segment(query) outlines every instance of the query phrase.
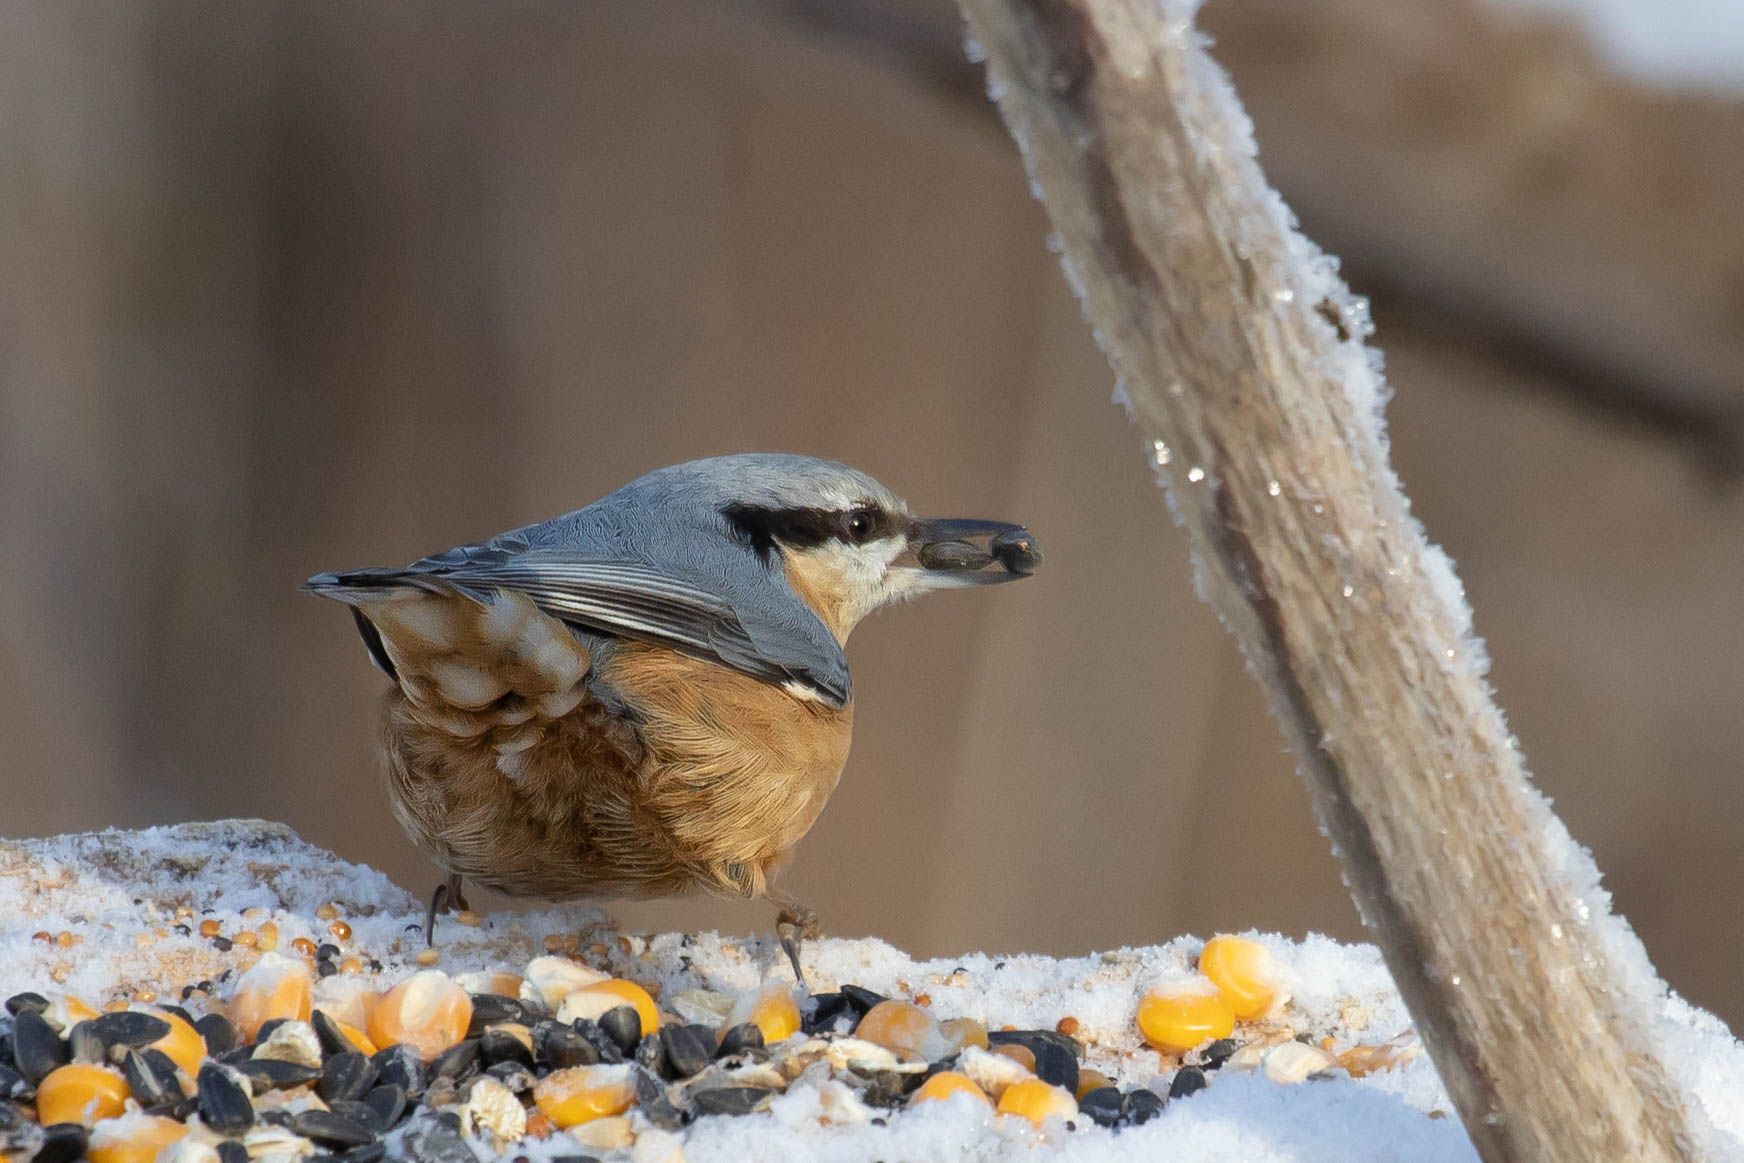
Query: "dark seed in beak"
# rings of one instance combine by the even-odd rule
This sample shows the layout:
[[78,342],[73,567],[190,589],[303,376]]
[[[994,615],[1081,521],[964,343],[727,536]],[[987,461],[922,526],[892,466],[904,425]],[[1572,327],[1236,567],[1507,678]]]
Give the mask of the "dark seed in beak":
[[990,543],[990,552],[1007,570],[1015,574],[1026,575],[1033,573],[1042,561],[1042,555],[1032,535],[1026,530],[1019,529],[997,535]]
[[923,544],[917,553],[917,561],[925,569],[947,571],[971,571],[980,569],[993,561],[992,556],[967,542],[956,540],[946,540]]

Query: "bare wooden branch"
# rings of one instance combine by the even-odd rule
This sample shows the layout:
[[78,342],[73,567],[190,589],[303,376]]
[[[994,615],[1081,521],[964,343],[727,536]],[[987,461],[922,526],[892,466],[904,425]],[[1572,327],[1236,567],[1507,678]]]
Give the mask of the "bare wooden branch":
[[1555,819],[1530,786],[1519,753],[1487,688],[1446,560],[1425,541],[1391,472],[1377,417],[1379,378],[1361,350],[1365,331],[1336,277],[1292,230],[1254,162],[1247,127],[1220,72],[1193,40],[1189,8],[1151,0],[960,0],[1007,122],[1023,148],[1091,321],[1172,484],[1171,498],[1197,549],[1204,592],[1238,639],[1292,744],[1351,887],[1473,1139],[1487,1160],[1677,1159],[1697,1153],[1682,1097],[1654,1055],[1642,998],[1617,961],[1633,940],[1614,918],[1588,915]]

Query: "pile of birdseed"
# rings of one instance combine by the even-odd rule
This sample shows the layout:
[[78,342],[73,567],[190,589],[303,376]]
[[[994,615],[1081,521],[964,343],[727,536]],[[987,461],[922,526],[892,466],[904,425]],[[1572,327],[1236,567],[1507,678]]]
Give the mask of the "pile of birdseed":
[[[1157,999],[1210,997],[1199,940],[1073,959],[974,956],[917,963],[877,940],[819,940],[806,946],[813,995],[798,992],[773,941],[618,933],[600,912],[578,909],[444,919],[435,955],[425,948],[420,903],[372,870],[344,863],[271,823],[231,821],[0,844],[0,1156],[53,1163],[86,1155],[97,1163],[241,1163],[245,1160],[614,1161],[1032,1159],[1465,1160],[1476,1158],[1374,950],[1319,939],[1241,938],[1226,943],[1265,954],[1276,995],[1226,1032],[1181,1049],[1159,1049],[1156,1016]],[[1737,1136],[1744,1052],[1712,1018],[1668,998],[1663,1020],[1686,1038],[1680,1071],[1711,1121]]]

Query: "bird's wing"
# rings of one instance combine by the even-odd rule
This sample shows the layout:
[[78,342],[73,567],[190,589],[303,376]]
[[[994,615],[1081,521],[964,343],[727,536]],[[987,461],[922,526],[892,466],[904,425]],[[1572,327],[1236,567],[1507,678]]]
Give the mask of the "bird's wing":
[[500,541],[452,550],[401,569],[368,569],[316,575],[306,588],[359,605],[385,590],[422,589],[464,593],[482,601],[495,591],[522,594],[548,615],[591,632],[659,643],[721,663],[758,679],[780,685],[795,683],[835,706],[845,705],[850,695],[846,663],[837,643],[803,607],[784,616],[743,617],[731,602],[693,582],[644,562],[575,557]]

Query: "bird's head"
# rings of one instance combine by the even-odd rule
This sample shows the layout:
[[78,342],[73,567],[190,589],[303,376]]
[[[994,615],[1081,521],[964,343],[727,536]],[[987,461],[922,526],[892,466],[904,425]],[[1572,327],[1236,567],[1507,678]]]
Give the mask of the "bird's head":
[[869,475],[836,462],[787,454],[743,454],[694,461],[652,474],[655,478],[670,475],[660,486],[687,498],[690,504],[711,510],[709,525],[732,542],[735,551],[755,553],[793,589],[839,640],[844,642],[859,621],[881,606],[934,590],[1001,583],[1030,575],[1043,560],[1034,538],[1020,525],[979,519],[914,517],[901,499]]

